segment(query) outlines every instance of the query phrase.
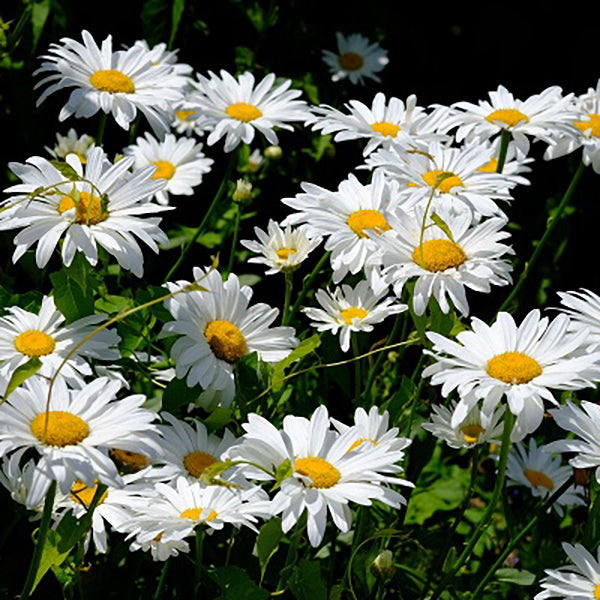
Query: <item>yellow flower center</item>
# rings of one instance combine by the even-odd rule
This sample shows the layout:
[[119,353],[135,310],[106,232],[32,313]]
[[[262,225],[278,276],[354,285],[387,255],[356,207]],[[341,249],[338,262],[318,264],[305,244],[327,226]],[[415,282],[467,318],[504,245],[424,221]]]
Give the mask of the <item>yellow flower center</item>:
[[235,119],[246,123],[254,120],[262,116],[262,111],[255,106],[244,102],[239,102],[230,105],[227,107],[225,112],[230,116]]
[[[187,509],[180,513],[180,517],[196,521],[200,520],[203,509],[202,507],[192,507],[194,508]],[[215,510],[211,510],[209,516],[205,519],[207,522],[215,519],[219,515]]]
[[159,160],[152,163],[152,164],[156,165],[156,169],[152,177],[154,179],[166,179],[168,180],[172,178],[177,168],[171,162]]
[[[72,500],[77,503],[82,504],[86,509],[89,508],[96,493],[98,486],[97,482],[93,487],[89,487],[79,480],[77,480],[73,486],[70,495]],[[106,499],[108,495],[108,489],[100,497],[97,505],[102,504]]]
[[77,444],[83,440],[89,435],[90,431],[89,427],[85,421],[79,417],[69,412],[59,410],[57,411],[50,411],[38,414],[30,423],[30,429],[33,435],[40,441],[49,446],[63,447]]
[[75,222],[80,224],[93,225],[97,224],[107,219],[109,213],[102,205],[102,200],[96,196],[86,192],[80,192],[77,204],[71,196],[64,196],[61,200],[58,206],[58,212],[62,214],[67,211],[75,208]]
[[188,454],[184,457],[183,463],[185,468],[189,474],[195,477],[200,477],[207,467],[217,462],[217,459],[211,455],[200,451],[196,451]]
[[457,268],[467,260],[465,253],[459,245],[449,240],[429,240],[416,247],[413,253],[413,261],[422,268],[431,272],[437,272],[444,271],[450,268]]
[[400,129],[400,126],[396,124],[387,122],[376,122],[371,124],[371,128],[376,132],[381,134],[386,137],[396,137]]
[[364,442],[368,442],[375,446],[377,446],[378,445],[376,441],[370,438],[364,438],[364,437],[356,440],[350,447],[347,452],[350,452],[354,450],[363,444]]
[[583,133],[589,130],[591,135],[595,137],[600,137],[600,114],[588,114],[590,121],[578,121],[574,123],[575,127]]
[[523,353],[511,351],[502,353],[489,360],[487,364],[487,373],[492,377],[509,384],[522,384],[527,383],[542,374],[542,368],[536,360]]
[[360,54],[353,52],[347,52],[342,54],[338,57],[338,61],[341,68],[347,71],[356,71],[360,69],[364,64],[364,58]]
[[118,466],[132,472],[138,471],[145,467],[149,464],[148,458],[143,454],[115,448],[111,450],[111,456],[118,464]]
[[450,192],[452,188],[464,185],[461,179],[456,175],[449,171],[437,170],[433,170],[425,173],[422,177],[426,184],[432,187],[438,188],[440,192],[445,193]]
[[600,600],[600,583],[598,584],[597,584],[594,590],[594,599],[596,600]]
[[525,470],[524,473],[525,476],[532,486],[536,488],[540,487],[544,487],[550,491],[554,489],[554,484],[552,480],[546,475],[540,471],[532,470]]
[[483,172],[497,172],[498,164],[498,159],[494,157],[490,160],[490,161],[483,166],[478,169],[478,171]]
[[90,82],[97,90],[112,93],[135,93],[135,87],[131,79],[126,75],[118,70],[110,69],[96,71],[90,77]]
[[352,325],[352,319],[357,318],[362,319],[368,315],[368,312],[362,308],[354,306],[348,308],[341,311],[341,315],[346,325]]
[[334,486],[341,478],[340,472],[331,464],[327,461],[319,457],[308,457],[295,460],[295,471],[302,475],[310,478],[314,482],[309,486],[312,488],[326,489]]
[[469,424],[460,428],[465,440],[468,444],[475,444],[479,439],[481,435],[486,431],[481,425],[475,424]]
[[512,127],[522,122],[526,123],[530,122],[528,116],[516,109],[497,109],[484,118],[489,122],[494,123],[499,121],[505,123],[508,127]]
[[297,250],[293,248],[286,247],[282,247],[276,251],[276,253],[279,259],[283,261],[288,261],[290,256],[291,255],[296,254]]
[[390,227],[381,211],[370,209],[356,211],[350,214],[347,220],[347,223],[351,230],[360,237],[369,237],[364,231],[368,229],[373,230],[378,234],[381,234],[381,232],[390,230]]
[[176,116],[178,120],[185,121],[191,116],[195,114],[197,112],[194,110],[179,110],[177,111],[176,112]]
[[208,323],[204,331],[207,342],[211,348],[216,357],[227,362],[232,363],[239,359],[246,354],[247,346],[245,338],[239,328],[231,322],[223,320],[215,320]]
[[22,333],[15,338],[14,344],[17,351],[30,357],[38,357],[50,354],[55,350],[55,340],[48,334],[39,330],[34,329]]

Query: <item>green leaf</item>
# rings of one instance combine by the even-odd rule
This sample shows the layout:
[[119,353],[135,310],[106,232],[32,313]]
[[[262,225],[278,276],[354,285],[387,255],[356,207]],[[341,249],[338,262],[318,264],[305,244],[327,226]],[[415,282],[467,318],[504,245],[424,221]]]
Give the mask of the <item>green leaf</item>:
[[142,8],[140,17],[142,25],[143,36],[147,41],[150,46],[153,46],[166,38],[166,28],[169,21],[169,0],[146,0]]
[[2,402],[8,399],[9,395],[26,380],[37,372],[41,368],[42,364],[39,358],[33,356],[30,360],[16,368],[10,379],[5,392]]
[[269,592],[260,588],[252,581],[247,573],[242,568],[234,566],[227,566],[215,569],[212,574],[221,588],[222,594],[217,600],[267,600],[270,596]]
[[202,392],[201,386],[195,386],[191,388],[187,386],[185,379],[176,379],[169,382],[163,393],[162,400],[162,405],[163,409],[171,413],[176,413],[179,408],[190,403],[194,403]]
[[456,561],[457,557],[457,553],[456,549],[453,545],[448,552],[445,558],[442,568],[442,572],[446,573],[449,572],[452,567]]
[[50,160],[51,164],[66,178],[71,181],[78,181],[82,179],[73,168],[67,162],[59,160]]
[[436,213],[432,211],[431,217],[432,221],[446,234],[450,241],[454,242],[454,238],[450,229],[446,222]]
[[289,581],[289,589],[297,600],[327,600],[327,587],[322,577],[319,563],[315,561],[310,561],[306,559],[301,559],[298,565],[294,570]]
[[275,475],[275,483],[271,491],[278,489],[283,481],[289,477],[293,474],[293,470],[290,459],[286,459],[277,467]]
[[218,407],[213,410],[209,416],[204,422],[204,423],[207,428],[211,433],[220,429],[224,427],[232,421],[233,411],[231,408]]
[[174,0],[172,9],[171,30],[168,47],[172,48],[174,43],[181,20],[185,5],[185,0]]
[[344,586],[340,584],[339,584],[332,586],[332,587],[330,591],[329,600],[342,600],[343,596]]
[[32,45],[31,49],[32,55],[35,51],[48,16],[50,11],[50,0],[42,0],[40,1],[34,1],[32,4],[31,20],[32,24]]
[[288,356],[273,366],[272,387],[275,392],[279,391],[283,385],[285,373],[285,369],[297,360],[309,354],[321,345],[320,335],[316,334],[307,339],[302,341]]
[[525,570],[520,570],[512,568],[500,568],[496,573],[496,578],[500,581],[516,585],[525,586],[531,585],[535,582],[536,578],[535,574]]
[[279,543],[282,537],[281,518],[274,517],[265,523],[261,528],[257,537],[256,544],[256,549],[261,569],[261,581],[263,580],[268,563],[279,547]]

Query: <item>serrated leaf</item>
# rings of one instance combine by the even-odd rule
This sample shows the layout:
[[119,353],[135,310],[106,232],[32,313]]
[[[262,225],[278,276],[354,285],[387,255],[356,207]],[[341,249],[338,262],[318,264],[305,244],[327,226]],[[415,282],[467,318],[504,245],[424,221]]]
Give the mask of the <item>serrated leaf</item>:
[[33,356],[30,360],[16,368],[8,383],[2,402],[8,399],[11,393],[27,379],[35,374],[41,368],[42,364],[39,358]]
[[67,162],[59,160],[52,160],[51,163],[64,177],[71,181],[79,181],[81,178],[73,168]]
[[436,213],[432,211],[431,218],[432,220],[438,228],[440,228],[450,240],[450,241],[454,242],[454,238],[450,229],[446,222]]
[[283,385],[285,374],[285,369],[292,365],[291,364],[312,352],[321,345],[321,340],[319,334],[315,334],[307,339],[302,341],[288,356],[274,365],[272,376],[272,387],[275,392],[279,391]]
[[496,579],[503,582],[515,584],[513,585],[527,586],[531,585],[535,582],[536,578],[535,574],[525,570],[520,570],[512,568],[501,568],[496,573]]
[[261,569],[261,581],[263,580],[266,569],[270,560],[279,547],[279,543],[283,534],[281,526],[281,519],[275,516],[265,523],[261,528],[257,537],[256,544],[256,549]]

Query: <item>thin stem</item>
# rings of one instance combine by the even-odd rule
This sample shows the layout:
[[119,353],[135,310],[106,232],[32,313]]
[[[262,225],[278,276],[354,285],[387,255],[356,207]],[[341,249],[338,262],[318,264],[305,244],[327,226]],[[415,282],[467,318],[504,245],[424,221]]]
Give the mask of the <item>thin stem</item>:
[[199,586],[201,578],[203,559],[203,551],[204,533],[204,529],[202,525],[198,525],[196,529],[195,546],[195,580],[196,588]]
[[546,229],[542,237],[536,246],[528,262],[527,261],[516,285],[501,306],[499,312],[507,308],[518,293],[524,282],[529,272],[537,260],[547,241],[556,227],[576,188],[586,166],[581,161],[556,211],[555,215],[548,220]]
[[234,166],[237,161],[237,151],[232,151],[229,162],[222,180],[217,192],[214,198],[192,238],[182,251],[180,257],[169,271],[164,279],[164,282],[170,281],[172,277],[186,257],[189,252],[193,247],[196,241],[202,232],[212,212],[227,189],[227,185],[229,182]]
[[287,322],[291,321],[300,308],[306,294],[311,288],[313,282],[321,269],[329,258],[331,252],[325,252],[317,264],[304,283],[296,301],[290,309]]
[[471,537],[468,544],[452,567],[446,574],[432,596],[431,600],[437,600],[441,595],[444,590],[470,556],[477,543],[487,528],[491,520],[502,491],[504,484],[508,454],[511,442],[510,437],[514,423],[514,416],[507,406],[504,417],[504,428],[500,453],[496,483],[489,503],[486,511]]
[[289,319],[288,318],[289,306],[293,289],[293,272],[290,270],[284,270],[285,284],[285,290],[284,303],[282,315],[282,325],[286,325]]
[[48,532],[49,531],[57,485],[56,479],[51,483],[46,494],[42,518],[38,533],[35,549],[23,589],[20,598],[24,600],[30,597],[41,561]]
[[164,563],[157,586],[156,591],[154,595],[154,600],[160,600],[166,577],[169,568],[170,562],[170,556]]
[[507,129],[503,129],[501,133],[501,143],[496,172],[498,173],[502,173],[506,160],[509,142],[510,142],[512,135]]
[[237,243],[242,212],[242,207],[241,203],[237,202],[236,204],[236,210],[234,224],[233,234],[230,253],[226,272],[224,273],[227,277],[232,270],[235,257],[235,250]]
[[101,113],[99,122],[98,129],[95,141],[96,146],[101,146],[103,142],[104,133],[107,119],[107,114],[103,112]]
[[560,496],[566,492],[573,482],[572,476],[553,494],[549,497],[547,501],[541,505],[537,513],[512,541],[509,542],[494,564],[490,568],[473,593],[472,600],[477,600],[482,594],[484,589],[489,581],[495,573],[502,565],[508,556],[528,532],[532,529],[539,519],[554,503]]

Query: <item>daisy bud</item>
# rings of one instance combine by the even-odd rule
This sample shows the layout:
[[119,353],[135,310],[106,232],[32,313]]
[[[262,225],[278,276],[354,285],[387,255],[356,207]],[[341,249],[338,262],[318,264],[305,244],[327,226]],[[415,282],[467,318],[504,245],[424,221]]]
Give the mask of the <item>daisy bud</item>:
[[283,152],[281,147],[277,145],[272,145],[267,147],[264,151],[264,156],[271,160],[281,160]]
[[389,579],[394,575],[396,568],[393,564],[393,553],[389,550],[381,551],[371,564],[371,570],[375,576],[384,580]]
[[236,185],[236,189],[233,195],[234,202],[246,202],[252,199],[252,184],[242,179],[238,179]]

